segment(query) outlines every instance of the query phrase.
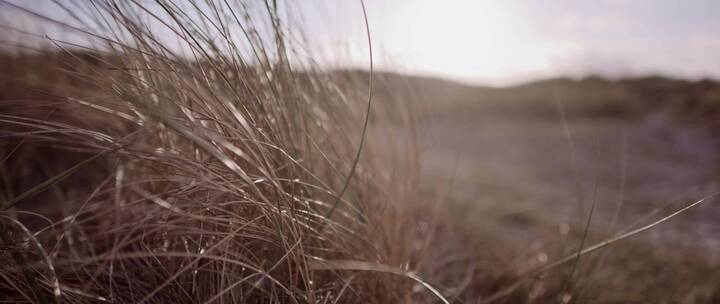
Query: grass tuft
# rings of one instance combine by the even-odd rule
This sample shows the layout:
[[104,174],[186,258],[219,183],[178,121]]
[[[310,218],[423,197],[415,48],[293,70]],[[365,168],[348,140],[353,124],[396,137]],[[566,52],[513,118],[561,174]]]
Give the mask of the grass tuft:
[[[5,3],[6,7],[85,37],[82,44],[46,36],[49,47],[8,56],[41,65],[52,73],[46,76],[18,65],[8,87],[23,87],[5,92],[2,137],[4,195],[2,221],[24,222],[31,230],[5,229],[4,241],[17,262],[0,265],[0,291],[9,301],[149,303],[273,302],[280,303],[386,302],[443,295],[415,273],[423,248],[410,248],[419,237],[413,228],[419,205],[405,188],[395,190],[381,172],[393,170],[374,157],[377,153],[363,148],[371,112],[372,78],[364,106],[362,93],[346,89],[343,76],[323,71],[307,61],[280,18],[282,7],[275,2],[186,1],[56,2],[57,7],[69,15],[69,19],[54,19],[18,5]],[[364,273],[353,267],[317,268],[317,261],[347,261],[380,269],[398,269],[402,276]],[[47,159],[37,159],[37,164],[60,160],[53,168],[41,173],[23,157],[43,150]],[[16,170],[32,171],[32,179],[11,173]],[[418,282],[429,289],[418,294],[411,286]],[[28,96],[24,88],[36,88],[40,96]],[[362,137],[359,145],[352,142],[357,133]],[[364,118],[354,114],[364,107]]]

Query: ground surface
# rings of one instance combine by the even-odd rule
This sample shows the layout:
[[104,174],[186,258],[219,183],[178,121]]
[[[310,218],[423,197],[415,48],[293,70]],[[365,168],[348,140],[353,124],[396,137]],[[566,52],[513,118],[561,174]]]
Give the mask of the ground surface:
[[[423,127],[426,174],[434,178],[447,179],[454,177],[454,199],[476,205],[480,211],[486,208],[499,213],[501,222],[512,225],[523,224],[519,219],[525,214],[550,222],[574,224],[580,216],[587,217],[594,193],[597,206],[595,217],[596,229],[602,229],[611,219],[620,200],[624,201],[617,228],[630,227],[642,215],[668,203],[678,207],[719,190],[717,140],[709,131],[673,122],[666,114],[659,112],[640,117],[620,118],[567,117],[567,131],[560,115],[553,117],[534,117],[522,112],[522,106],[499,109],[488,102],[488,106],[481,106],[463,113],[464,117],[436,115],[434,123]],[[671,242],[687,242],[717,252],[720,240],[720,234],[712,232],[720,226],[714,222],[717,207],[707,204],[655,230],[661,240]],[[624,173],[626,182],[621,186]]]
[[[485,234],[504,241],[520,257],[533,256],[539,252],[541,261],[558,259],[578,247],[578,238],[565,238],[564,234],[579,236],[587,220],[592,203],[596,204],[586,245],[600,241],[614,234],[647,224],[683,206],[720,190],[720,137],[712,121],[695,99],[712,96],[705,87],[703,97],[689,84],[675,97],[660,92],[638,91],[635,84],[590,80],[582,81],[556,81],[500,90],[468,87],[420,79],[413,90],[424,103],[422,112],[426,114],[419,122],[420,146],[425,187],[443,190],[452,181],[450,195],[446,202],[452,206],[457,220],[479,235]],[[607,249],[611,267],[600,267],[606,272],[586,269],[579,276],[589,276],[590,272],[601,273],[594,280],[623,296],[633,292],[664,294],[670,290],[678,294],[674,299],[693,302],[693,293],[710,293],[719,278],[705,276],[704,269],[718,263],[720,256],[720,200],[714,199],[651,230]],[[718,101],[702,100],[706,104]]]

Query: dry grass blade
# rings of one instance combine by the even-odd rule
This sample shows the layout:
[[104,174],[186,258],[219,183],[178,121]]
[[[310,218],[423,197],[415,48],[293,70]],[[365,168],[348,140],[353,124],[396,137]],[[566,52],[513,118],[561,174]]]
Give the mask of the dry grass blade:
[[370,117],[373,93],[373,56],[372,43],[370,29],[367,17],[367,13],[364,0],[360,0],[362,8],[367,37],[369,57],[369,76],[368,95],[367,106],[365,112],[365,116],[359,144],[349,174],[344,183],[340,192],[338,193],[336,201],[335,201],[325,217],[329,219],[339,204],[348,187],[357,168],[365,141]]
[[409,278],[420,284],[440,300],[444,303],[449,304],[450,302],[435,288],[430,284],[420,278],[415,273],[384,265],[360,261],[340,260],[312,260],[309,266],[311,270],[341,270],[366,271],[393,274]]
[[[22,273],[25,279],[30,286],[30,290],[38,302],[43,304],[47,304],[51,303],[41,288],[39,282],[41,281],[37,278],[37,274],[28,268],[28,264],[22,253],[13,248],[9,250],[12,258],[18,266],[22,269]],[[10,246],[14,243],[10,236],[8,235],[9,229],[4,228],[4,224],[0,223],[0,228],[3,228],[0,232],[0,240],[2,243],[3,247]],[[24,298],[27,297],[23,291]]]
[[70,176],[78,170],[84,166],[99,158],[107,153],[107,151],[103,151],[92,156],[78,163],[64,171],[56,175],[51,178],[44,181],[19,195],[5,202],[2,207],[2,211],[5,211],[16,206],[18,204],[23,200],[45,190],[50,187],[56,184],[66,178]]
[[618,235],[578,251],[578,253],[567,256],[527,275],[522,279],[518,280],[514,283],[485,299],[481,303],[492,303],[501,300],[505,297],[524,284],[529,280],[533,279],[547,272],[572,261],[576,261],[579,257],[608,246],[614,243],[633,236],[648,230],[664,222],[669,220],[678,215],[685,212],[710,199],[719,194],[713,194],[690,204],[664,217],[646,225]]

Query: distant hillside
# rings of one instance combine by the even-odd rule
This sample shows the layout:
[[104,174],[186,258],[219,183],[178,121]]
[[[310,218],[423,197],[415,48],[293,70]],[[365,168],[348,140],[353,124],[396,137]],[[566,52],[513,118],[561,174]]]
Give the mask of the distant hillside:
[[[375,97],[380,100],[391,97],[391,93],[403,88],[418,100],[426,104],[437,115],[451,115],[459,119],[464,112],[470,115],[475,110],[484,109],[489,106],[496,108],[513,107],[513,115],[518,115],[517,107],[523,107],[525,114],[540,116],[548,115],[557,116],[559,102],[567,114],[576,117],[588,116],[609,118],[642,115],[661,111],[676,119],[692,124],[715,128],[720,128],[720,82],[709,80],[692,81],[654,76],[613,80],[597,77],[589,77],[581,79],[558,78],[542,80],[505,88],[474,86],[437,78],[412,76],[393,73],[380,72],[375,74]],[[355,76],[361,85],[367,82],[367,71],[343,72]],[[376,106],[381,107],[381,101]]]
[[[590,116],[611,118],[646,114],[659,111],[686,122],[720,129],[720,82],[709,80],[693,81],[654,76],[613,80],[594,76],[581,79],[559,78],[541,80],[511,87],[501,88],[470,85],[439,78],[407,75],[389,72],[375,72],[374,77],[375,82],[374,93],[377,101],[374,107],[376,112],[392,112],[398,109],[388,109],[387,105],[399,105],[394,101],[412,99],[414,103],[419,103],[435,115],[451,115],[455,119],[472,119],[475,111],[492,107],[500,113],[509,112],[513,115],[548,116],[557,117],[559,103],[563,106],[565,112],[574,117]],[[53,94],[56,87],[87,89],[89,85],[81,75],[93,67],[103,67],[116,60],[111,56],[84,52],[67,53],[41,53],[34,55],[0,54],[0,68],[7,72],[0,76],[0,99],[12,99],[16,96],[38,96],[45,98]],[[360,70],[335,71],[335,75],[347,77],[345,92],[355,92],[367,86],[368,72]],[[39,72],[24,66],[39,66],[48,64],[54,66],[56,70]],[[86,65],[70,64],[78,60],[84,61]],[[505,107],[512,107],[512,111],[501,111]]]

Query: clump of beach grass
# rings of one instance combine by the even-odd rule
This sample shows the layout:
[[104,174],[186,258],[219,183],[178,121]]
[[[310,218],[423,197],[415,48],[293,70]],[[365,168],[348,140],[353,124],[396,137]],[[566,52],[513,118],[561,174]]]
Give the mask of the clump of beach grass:
[[[388,303],[445,302],[468,299],[483,302],[580,302],[583,291],[573,287],[587,267],[579,263],[581,258],[647,230],[701,203],[702,199],[649,223],[590,246],[588,235],[593,211],[588,214],[577,245],[556,260],[513,270],[513,266],[481,266],[484,251],[505,255],[494,262],[512,263],[499,242],[480,240],[479,232],[457,227],[443,215],[452,207],[432,201],[436,194],[417,190],[419,164],[413,129],[406,144],[392,137],[403,133],[386,127],[411,124],[415,118],[403,104],[373,104],[376,76],[371,63],[369,73],[322,71],[289,24],[287,4],[271,1],[189,0],[53,2],[62,19],[1,0],[0,7],[71,34],[64,39],[3,24],[3,29],[26,39],[5,44],[13,51],[0,55],[5,75],[0,75],[0,258],[0,296],[7,302],[72,303]],[[385,102],[403,98],[393,92],[403,86],[390,80],[383,89]],[[568,278],[547,279],[550,272],[569,267]],[[369,58],[372,64],[372,36],[366,19]],[[370,119],[392,121],[373,130]],[[368,141],[370,134],[383,138]]]
[[[6,2],[4,6],[83,37],[84,43],[24,32],[27,37],[50,43],[50,50],[29,50],[12,56],[43,65],[43,58],[55,58],[54,73],[62,74],[61,80],[42,82],[42,93],[29,99],[23,91],[7,97],[0,119],[2,127],[3,205],[0,214],[2,229],[0,288],[4,300],[19,302],[207,303],[216,302],[298,303],[401,302],[420,297],[444,298],[440,292],[415,273],[432,233],[416,231],[420,202],[411,190],[387,181],[388,164],[374,160],[372,151],[362,151],[372,94],[340,90],[337,77],[316,67],[296,45],[275,1],[256,2],[214,1],[157,1],[150,3],[139,1],[56,2],[56,7],[72,18],[58,20]],[[24,65],[31,75],[14,81],[19,85],[50,79]],[[38,165],[54,161],[65,166],[39,173]],[[23,178],[21,170],[42,178]]]

